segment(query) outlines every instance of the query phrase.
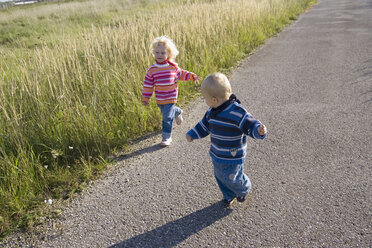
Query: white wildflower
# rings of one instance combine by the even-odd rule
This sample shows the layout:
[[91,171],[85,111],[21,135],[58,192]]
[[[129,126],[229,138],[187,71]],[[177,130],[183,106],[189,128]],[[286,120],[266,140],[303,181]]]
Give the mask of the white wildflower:
[[64,155],[62,154],[64,153],[59,150],[52,150],[51,153],[53,158],[57,158],[59,156]]

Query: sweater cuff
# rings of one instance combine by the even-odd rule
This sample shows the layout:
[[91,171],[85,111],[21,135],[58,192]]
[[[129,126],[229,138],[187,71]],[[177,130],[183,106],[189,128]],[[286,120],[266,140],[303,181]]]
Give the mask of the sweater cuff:
[[189,135],[192,139],[198,139],[198,137],[196,133],[193,129],[191,129],[185,134]]

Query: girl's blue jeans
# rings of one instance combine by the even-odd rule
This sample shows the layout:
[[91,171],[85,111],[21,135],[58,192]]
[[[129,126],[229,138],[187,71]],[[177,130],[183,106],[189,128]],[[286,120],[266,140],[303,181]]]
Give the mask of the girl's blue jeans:
[[230,165],[217,163],[213,161],[214,170],[214,174],[219,187],[225,200],[231,200],[237,197],[243,197],[247,195],[251,188],[251,182],[247,175],[244,172],[244,164]]
[[162,115],[162,136],[163,140],[165,140],[171,138],[171,136],[173,125],[173,121],[175,117],[176,117],[180,114],[182,110],[173,103],[174,104],[158,104],[159,109],[160,108]]

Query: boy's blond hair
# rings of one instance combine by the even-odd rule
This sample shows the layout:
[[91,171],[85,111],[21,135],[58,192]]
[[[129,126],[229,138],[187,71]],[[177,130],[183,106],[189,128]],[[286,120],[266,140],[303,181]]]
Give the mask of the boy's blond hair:
[[167,50],[168,52],[168,59],[173,62],[178,54],[179,54],[179,52],[176,46],[173,41],[173,40],[166,36],[161,36],[154,39],[150,47],[151,52],[154,53],[155,48],[160,44],[163,44]]
[[232,91],[231,86],[228,79],[224,74],[217,72],[211,74],[206,78],[204,79],[201,86],[201,90],[207,93],[209,96],[218,98],[219,99],[225,100],[229,99],[230,96]]

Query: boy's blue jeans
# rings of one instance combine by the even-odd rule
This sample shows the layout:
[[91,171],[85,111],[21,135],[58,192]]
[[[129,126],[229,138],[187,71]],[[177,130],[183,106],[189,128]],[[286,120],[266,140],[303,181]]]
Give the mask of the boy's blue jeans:
[[158,104],[159,109],[160,108],[162,115],[162,136],[163,140],[165,140],[171,138],[173,123],[174,118],[181,114],[181,109],[178,107],[173,103],[171,104]]
[[230,165],[217,163],[213,161],[214,170],[214,174],[219,187],[223,195],[223,199],[227,200],[231,200],[237,197],[243,197],[247,195],[251,188],[251,182],[247,175],[244,172],[244,164]]

